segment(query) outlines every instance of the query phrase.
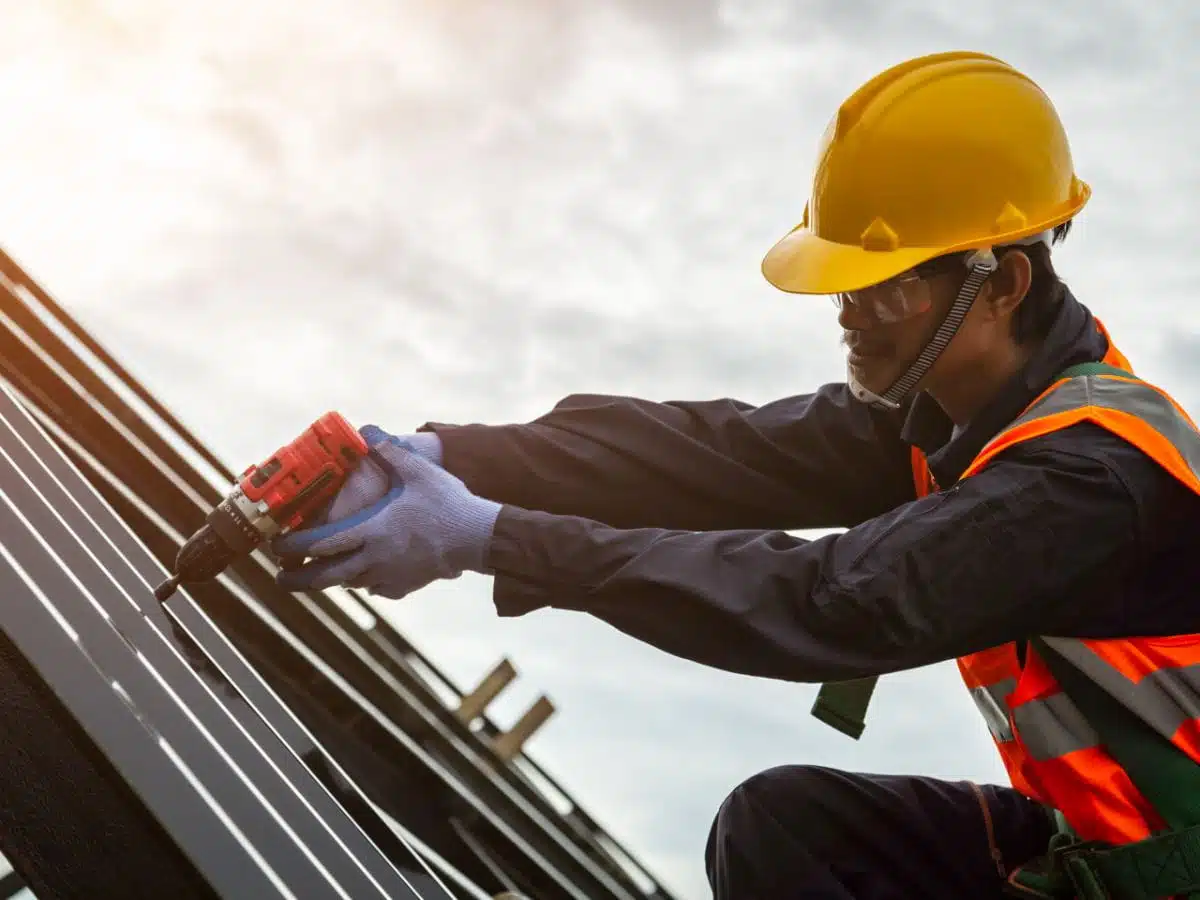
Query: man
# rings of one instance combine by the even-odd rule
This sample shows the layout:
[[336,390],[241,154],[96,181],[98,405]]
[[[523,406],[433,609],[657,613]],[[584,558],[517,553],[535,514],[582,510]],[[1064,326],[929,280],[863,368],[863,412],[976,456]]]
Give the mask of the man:
[[[914,59],[879,74],[845,101],[827,129],[803,222],[767,253],[762,271],[783,292],[834,295],[849,354],[847,381],[756,408],[732,401],[658,403],[622,397],[571,396],[533,423],[495,427],[430,424],[401,439],[366,427],[375,460],[358,471],[320,526],[280,538],[281,583],[293,589],[347,584],[395,598],[466,570],[492,574],[498,614],[514,617],[544,606],[582,610],[668,652],[730,671],[802,682],[854,680],[955,658],[1009,771],[1013,788],[788,766],[761,773],[735,789],[716,815],[706,856],[716,898],[853,898],[1043,896],[1157,896],[1200,889],[1187,875],[1164,876],[1174,831],[1200,823],[1185,788],[1200,754],[1200,690],[1189,666],[1200,664],[1200,564],[1192,525],[1200,514],[1200,443],[1193,425],[1165,394],[1137,380],[1099,323],[1056,277],[1049,253],[1087,201],[1090,190],[1075,174],[1065,132],[1049,100],[1030,79],[989,55],[948,53]],[[844,526],[845,532],[806,542],[784,531]],[[1054,840],[1095,841],[1037,863]],[[1150,783],[1169,768],[1173,786]]]

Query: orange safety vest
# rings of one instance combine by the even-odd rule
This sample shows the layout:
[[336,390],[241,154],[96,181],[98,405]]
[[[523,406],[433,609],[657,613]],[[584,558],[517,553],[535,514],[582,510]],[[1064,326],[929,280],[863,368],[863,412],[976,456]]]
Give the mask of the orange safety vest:
[[[1111,756],[1100,745],[1096,735],[1032,648],[1027,649],[1023,667],[1014,642],[958,658],[960,673],[989,728],[1015,789],[1039,802],[1059,810],[1081,839],[1121,844],[1145,839],[1165,824]],[[1189,488],[1200,494],[1200,435],[1190,417],[1164,392],[1137,379],[1108,374],[1093,374],[1058,379],[982,449],[961,477],[968,478],[986,467],[995,457],[1016,444],[1085,421],[1096,423],[1135,445]],[[1194,761],[1200,762],[1200,634],[1098,640],[1043,637],[1052,647]],[[913,470],[918,497],[938,490],[923,453],[914,447]],[[1110,343],[1104,363],[1130,373],[1129,363]]]

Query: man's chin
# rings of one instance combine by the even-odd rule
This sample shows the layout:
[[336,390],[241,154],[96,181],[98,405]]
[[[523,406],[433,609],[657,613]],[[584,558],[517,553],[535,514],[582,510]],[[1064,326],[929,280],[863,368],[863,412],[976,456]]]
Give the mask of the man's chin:
[[870,392],[880,395],[891,387],[901,374],[894,371],[895,367],[889,359],[867,359],[859,362],[848,360],[848,372],[855,381]]

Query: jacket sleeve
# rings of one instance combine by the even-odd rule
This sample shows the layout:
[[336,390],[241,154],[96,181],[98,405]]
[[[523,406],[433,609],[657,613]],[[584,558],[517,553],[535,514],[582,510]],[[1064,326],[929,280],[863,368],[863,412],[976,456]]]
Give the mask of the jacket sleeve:
[[[1070,634],[1104,613],[1087,588],[1120,583],[1138,541],[1138,507],[1124,481],[1099,457],[1065,452],[1042,438],[1010,450],[978,474],[942,492],[903,505],[844,532],[808,542],[780,531],[738,530],[705,533],[660,529],[619,530],[583,519],[503,508],[488,558],[495,574],[494,599],[500,615],[518,615],[542,606],[582,610],[660,649],[704,664],[744,674],[804,682],[846,679],[923,666],[1038,633]],[[1107,441],[1107,432],[1083,437],[1083,441]],[[1158,469],[1143,456],[1133,465]],[[1164,492],[1181,487],[1164,477]]]
[[853,525],[914,496],[909,448],[900,439],[901,414],[881,414],[852,399],[845,385],[827,385],[816,392],[756,407],[731,399],[697,402],[654,402],[621,396],[571,395],[551,411],[530,423],[498,426],[427,424],[443,441],[443,464],[480,496],[529,510],[576,516],[623,528],[651,527],[704,530],[748,527],[798,529]]

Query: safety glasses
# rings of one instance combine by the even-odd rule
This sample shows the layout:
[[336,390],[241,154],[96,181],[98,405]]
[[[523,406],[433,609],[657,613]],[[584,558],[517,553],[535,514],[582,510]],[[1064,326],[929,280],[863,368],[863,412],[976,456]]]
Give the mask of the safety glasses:
[[873,324],[890,324],[906,320],[925,313],[932,307],[933,291],[928,279],[934,275],[963,270],[962,258],[958,256],[938,258],[919,265],[884,282],[854,291],[835,294],[831,299],[840,312],[846,305],[854,310],[859,317]]

